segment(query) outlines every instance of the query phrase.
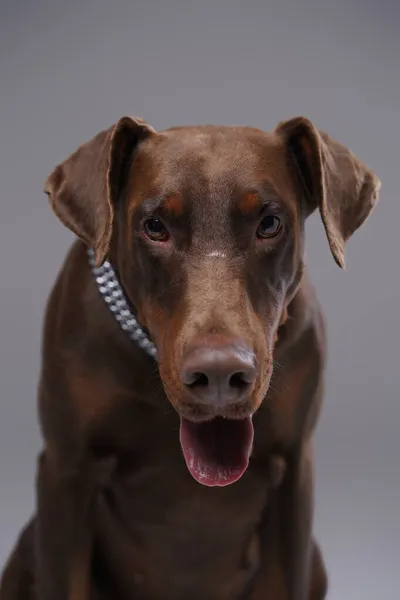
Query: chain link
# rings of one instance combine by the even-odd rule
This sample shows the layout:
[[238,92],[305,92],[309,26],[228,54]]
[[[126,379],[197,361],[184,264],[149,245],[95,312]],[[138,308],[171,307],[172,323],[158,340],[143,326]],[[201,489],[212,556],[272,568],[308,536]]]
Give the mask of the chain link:
[[89,262],[91,269],[96,281],[99,292],[122,329],[127,333],[131,340],[135,342],[138,346],[154,359],[157,359],[157,350],[154,344],[148,337],[131,311],[115,272],[110,262],[106,260],[100,267],[96,267],[93,249],[88,249]]

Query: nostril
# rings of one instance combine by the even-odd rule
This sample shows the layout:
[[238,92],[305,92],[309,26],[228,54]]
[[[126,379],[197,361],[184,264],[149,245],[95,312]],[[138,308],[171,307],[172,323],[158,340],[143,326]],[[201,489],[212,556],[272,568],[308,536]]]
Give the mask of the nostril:
[[203,389],[209,386],[209,379],[206,374],[199,372],[197,372],[192,374],[190,381],[186,381],[185,383],[189,388],[198,389],[202,388]]
[[241,372],[242,373],[235,373],[230,377],[229,382],[229,387],[234,390],[241,392],[245,390],[245,389],[249,387],[250,383],[246,377],[245,373]]

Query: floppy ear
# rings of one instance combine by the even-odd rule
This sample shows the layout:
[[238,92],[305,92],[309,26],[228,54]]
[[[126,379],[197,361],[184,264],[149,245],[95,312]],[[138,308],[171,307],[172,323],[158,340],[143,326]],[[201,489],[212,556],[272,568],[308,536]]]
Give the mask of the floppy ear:
[[94,250],[97,266],[103,263],[108,253],[113,226],[114,208],[121,186],[125,167],[137,143],[155,133],[154,129],[139,118],[122,117],[113,127],[101,132],[88,142],[80,147],[62,163],[55,168],[46,181],[44,191],[49,197],[51,205],[55,213],[62,222],[89,246]]
[[295,168],[306,197],[308,214],[319,208],[331,250],[336,262],[341,268],[345,268],[344,253],[345,243],[350,237],[365,221],[377,202],[380,182],[377,176],[348,149],[331,138],[326,133],[318,131],[310,121],[302,116],[280,123],[276,129],[276,133],[284,138],[288,151],[289,160]]

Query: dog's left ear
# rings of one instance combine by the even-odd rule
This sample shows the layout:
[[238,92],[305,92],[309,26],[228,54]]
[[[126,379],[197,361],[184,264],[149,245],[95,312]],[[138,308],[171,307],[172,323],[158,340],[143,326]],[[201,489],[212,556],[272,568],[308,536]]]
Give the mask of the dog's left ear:
[[319,208],[331,250],[336,262],[341,268],[345,268],[344,251],[345,243],[356,230],[363,224],[376,204],[380,187],[380,179],[348,149],[323,132],[318,131],[310,121],[303,117],[297,117],[280,123],[274,131],[284,139],[288,152],[289,163],[295,168],[297,176],[305,194],[308,214]]
[[62,223],[94,250],[96,263],[99,266],[105,259],[109,249],[113,226],[115,204],[122,186],[127,164],[139,142],[156,133],[152,127],[140,118],[122,117],[118,122],[108,129],[101,132],[80,147],[63,162],[54,169],[45,182],[44,191],[48,195],[53,210]]

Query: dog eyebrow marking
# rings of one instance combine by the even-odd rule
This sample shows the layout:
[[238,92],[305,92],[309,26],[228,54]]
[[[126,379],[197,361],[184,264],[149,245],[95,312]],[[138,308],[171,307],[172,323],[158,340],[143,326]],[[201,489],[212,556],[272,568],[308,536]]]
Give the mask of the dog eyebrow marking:
[[226,254],[224,252],[218,251],[212,251],[207,254],[207,257],[225,258],[226,258]]
[[163,204],[165,210],[166,210],[173,216],[178,217],[183,215],[184,209],[183,199],[180,194],[170,194],[165,197]]
[[261,198],[258,192],[254,191],[250,191],[242,195],[239,201],[239,207],[240,211],[244,214],[250,214],[255,211],[259,209],[261,205]]

